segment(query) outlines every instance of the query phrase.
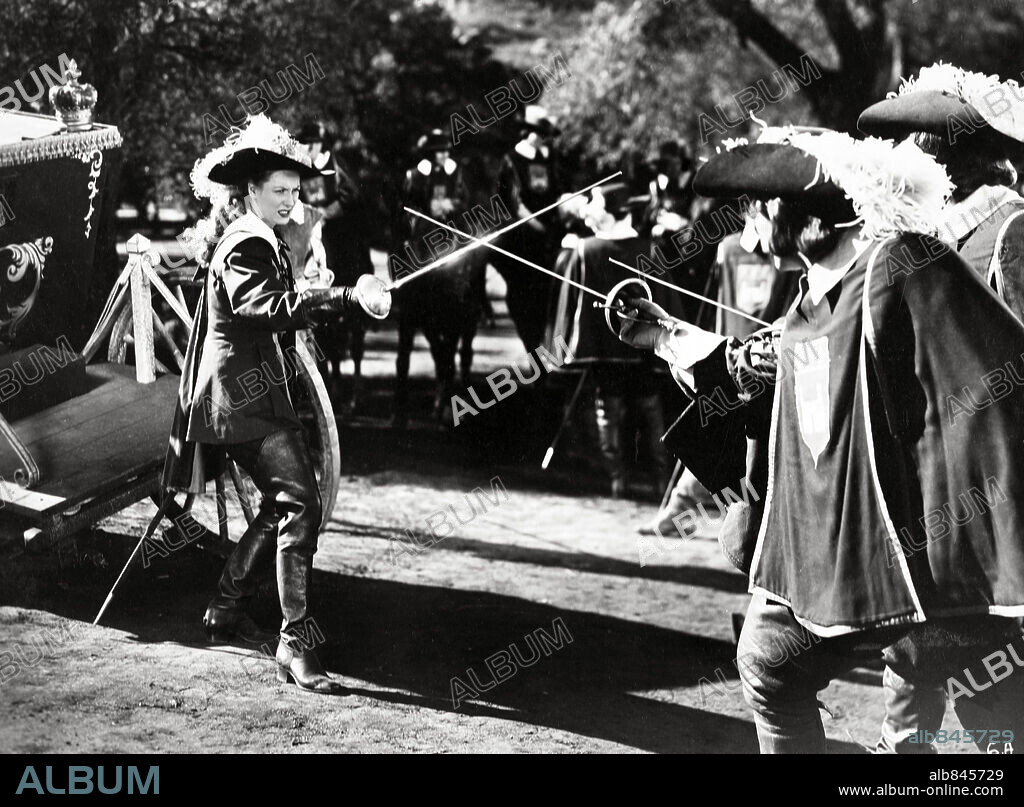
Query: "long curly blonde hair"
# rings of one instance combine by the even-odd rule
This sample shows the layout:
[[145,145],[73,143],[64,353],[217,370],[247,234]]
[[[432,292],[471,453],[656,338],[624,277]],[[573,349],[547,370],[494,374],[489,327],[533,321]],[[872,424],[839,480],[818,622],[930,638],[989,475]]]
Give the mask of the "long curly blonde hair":
[[194,226],[184,231],[178,239],[185,252],[203,269],[209,268],[213,253],[227,226],[245,213],[244,192],[240,189],[231,189],[231,193],[225,194],[214,202],[208,215],[198,220]]

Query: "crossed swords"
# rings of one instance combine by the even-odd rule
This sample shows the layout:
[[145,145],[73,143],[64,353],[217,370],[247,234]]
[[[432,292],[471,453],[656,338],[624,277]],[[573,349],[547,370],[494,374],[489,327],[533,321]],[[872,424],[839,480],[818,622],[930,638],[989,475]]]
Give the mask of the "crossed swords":
[[[620,171],[563,198],[558,201],[483,238],[471,235],[407,206],[403,208],[406,212],[471,242],[457,251],[436,260],[386,287],[386,291],[396,290],[416,278],[453,260],[457,257],[480,246],[485,246],[497,253],[503,255],[535,270],[553,277],[600,299],[602,303],[595,303],[595,307],[616,310],[622,319],[635,319],[624,314],[622,305],[614,302],[615,294],[602,293],[498,246],[492,242],[500,236],[578,196],[582,195],[620,175]],[[735,308],[663,280],[613,258],[609,258],[610,262],[628,270],[641,277],[683,294],[697,299],[747,319],[764,327],[769,327],[768,323]],[[669,320],[657,320],[658,324],[670,329],[674,326]],[[619,291],[622,284],[612,291]]]
[[[465,233],[409,207],[403,207],[406,212],[470,241],[467,245],[386,286],[384,290],[390,292],[478,247],[483,246],[533,269],[542,272],[598,298],[601,302],[593,305],[616,313],[622,319],[642,321],[625,313],[625,305],[615,298],[625,283],[620,283],[607,294],[602,293],[491,243],[499,237],[563,204],[570,199],[583,195],[621,175],[621,170],[563,198],[482,238]],[[115,593],[144,542],[151,536],[162,519],[171,501],[168,495],[149,525],[143,537],[132,552],[92,623],[97,624],[111,603]],[[643,272],[611,257],[610,262],[628,270],[643,278],[728,311],[766,327],[768,323],[736,309]],[[675,325],[671,320],[658,319],[656,323],[671,330]],[[553,445],[545,458],[544,467],[549,463]]]

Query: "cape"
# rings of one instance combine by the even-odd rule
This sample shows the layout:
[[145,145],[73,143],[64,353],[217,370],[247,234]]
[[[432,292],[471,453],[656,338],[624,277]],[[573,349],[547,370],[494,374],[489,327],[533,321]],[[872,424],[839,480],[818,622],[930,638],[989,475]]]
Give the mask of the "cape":
[[985,282],[951,249],[928,236],[902,235],[869,249],[817,306],[804,293],[784,323],[768,443],[767,495],[751,566],[750,588],[788,605],[802,624],[817,635],[832,636],[863,629],[964,614],[1024,616],[1024,327]]
[[257,225],[255,218],[247,215],[237,219],[226,228],[211,258],[211,264],[198,300],[188,344],[170,429],[168,447],[161,479],[161,488],[166,491],[182,491],[190,493],[205,493],[208,482],[221,474],[225,469],[223,450],[216,446],[197,443],[187,437],[199,370],[208,331],[209,312],[207,303],[209,278],[220,267],[232,248],[249,238],[260,238],[277,250],[277,242],[270,239],[271,229]]
[[1024,200],[1014,193],[964,237],[959,240],[958,252],[999,295],[1019,318],[1024,322],[1024,214]]

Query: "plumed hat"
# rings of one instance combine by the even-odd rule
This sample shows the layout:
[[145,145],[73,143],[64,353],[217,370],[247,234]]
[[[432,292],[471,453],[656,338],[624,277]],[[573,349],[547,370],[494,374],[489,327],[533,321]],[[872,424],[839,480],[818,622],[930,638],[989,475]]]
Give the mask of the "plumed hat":
[[1024,89],[1014,81],[1001,82],[998,77],[967,71],[949,64],[938,63],[922,69],[916,78],[904,81],[898,92],[863,110],[857,125],[864,133],[884,137],[901,138],[912,132],[926,132],[946,138],[952,147],[958,142],[991,148],[1002,154],[1024,154]]
[[239,185],[264,171],[285,170],[295,171],[302,179],[333,172],[320,170],[312,164],[308,151],[291,136],[285,129],[262,114],[250,117],[243,128],[236,129],[227,137],[224,145],[214,149],[195,163],[190,178],[193,190],[197,198],[215,200],[228,194],[230,187]]
[[895,146],[891,141],[870,138],[859,140],[832,130],[765,127],[757,143],[749,144],[744,140],[724,141],[722,150],[697,171],[693,188],[703,196],[736,198],[745,196],[760,200],[777,199],[802,202],[824,220],[841,223],[852,208],[857,218],[863,221],[865,237],[880,240],[902,232],[933,233],[953,186],[943,168],[909,140]]

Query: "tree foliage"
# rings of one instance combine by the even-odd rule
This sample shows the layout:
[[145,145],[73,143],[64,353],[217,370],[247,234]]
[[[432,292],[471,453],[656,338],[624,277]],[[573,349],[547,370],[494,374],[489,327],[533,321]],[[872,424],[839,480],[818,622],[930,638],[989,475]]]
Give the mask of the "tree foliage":
[[[222,138],[227,127],[264,106],[259,99],[261,84],[267,81],[275,99],[266,111],[273,118],[292,128],[311,118],[324,119],[345,143],[382,171],[397,171],[408,162],[416,137],[429,127],[446,125],[449,115],[503,81],[506,72],[478,41],[461,41],[442,7],[422,0],[25,0],[5,15],[5,34],[0,50],[0,74],[13,83],[44,64],[56,65],[60,53],[77,59],[84,79],[98,87],[97,119],[118,125],[124,135],[128,186],[161,180],[182,192],[193,161]],[[310,76],[310,55],[323,73],[315,82],[288,81],[288,69],[292,65]]]
[[[746,126],[736,122],[745,107],[769,122],[813,123],[851,131],[861,110],[898,86],[900,78],[940,59],[965,67],[1020,79],[1024,46],[1024,7],[1014,0],[979,0],[968,5],[955,0],[678,0],[655,3],[635,1],[597,3],[571,54],[575,81],[561,89],[556,103],[564,109],[568,144],[611,164],[621,164],[633,150],[647,151],[666,136],[682,136],[699,149],[712,148],[719,139],[746,135]],[[814,77],[805,83],[789,82],[790,91],[780,96],[779,78],[800,65],[797,74]],[[715,119],[733,123],[712,126]]]

